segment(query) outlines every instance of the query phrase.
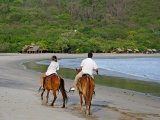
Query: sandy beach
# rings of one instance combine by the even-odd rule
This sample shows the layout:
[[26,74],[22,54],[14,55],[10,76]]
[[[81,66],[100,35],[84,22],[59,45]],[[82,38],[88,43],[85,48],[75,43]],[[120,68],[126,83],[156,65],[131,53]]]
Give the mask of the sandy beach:
[[[52,107],[48,104],[45,103],[45,98],[42,102],[40,98],[40,93],[38,93],[39,84],[39,80],[41,73],[31,70],[26,69],[22,64],[22,63],[33,60],[46,59],[50,58],[54,54],[13,54],[9,53],[7,54],[0,54],[0,120],[53,120],[51,119],[58,120],[64,120],[62,119],[69,120],[160,120],[160,97],[152,96],[137,92],[133,91],[97,85],[95,89],[96,93],[92,100],[91,112],[91,116],[86,116],[85,113],[80,111],[79,99],[78,92],[73,93],[67,93],[69,99],[65,109],[61,108],[62,104],[62,98],[60,94],[58,94],[58,98],[55,103],[55,107]],[[94,57],[99,57],[103,58],[112,57],[147,57],[154,56],[160,57],[160,54],[115,54],[117,55],[111,54],[94,54]],[[58,58],[84,58],[88,54],[56,54]],[[64,78],[65,82],[65,87],[67,91],[68,91],[73,81]],[[51,102],[52,98],[52,94],[50,94],[49,103]]]

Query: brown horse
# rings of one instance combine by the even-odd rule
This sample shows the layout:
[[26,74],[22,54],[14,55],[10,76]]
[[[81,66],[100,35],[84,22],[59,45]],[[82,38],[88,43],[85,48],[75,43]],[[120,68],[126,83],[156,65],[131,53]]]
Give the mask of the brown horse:
[[[82,107],[83,102],[83,98],[84,98],[86,109],[86,114],[88,115],[90,114],[90,110],[92,98],[93,92],[94,94],[95,83],[93,78],[88,74],[84,74],[78,81],[77,84],[77,88],[79,91],[80,101],[80,105],[82,112],[83,110],[83,105]],[[80,71],[79,69],[76,69],[77,73],[77,75]]]
[[59,89],[61,93],[63,98],[63,104],[62,108],[65,108],[65,103],[66,103],[68,99],[64,85],[64,80],[61,78],[56,74],[54,74],[47,76],[44,80],[44,88],[41,94],[41,100],[43,100],[43,94],[45,91],[46,90],[47,90],[46,103],[48,103],[49,91],[52,90],[52,95],[53,93],[54,98],[51,104],[51,106],[54,106],[54,102],[56,101],[57,97],[56,91],[59,91]]

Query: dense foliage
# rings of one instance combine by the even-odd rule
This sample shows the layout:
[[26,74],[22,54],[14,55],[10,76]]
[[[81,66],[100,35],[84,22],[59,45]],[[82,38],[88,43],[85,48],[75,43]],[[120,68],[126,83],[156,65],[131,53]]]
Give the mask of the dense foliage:
[[132,48],[130,49],[137,48],[142,51],[148,48],[160,49],[160,13],[159,15],[160,7],[160,0],[0,0],[0,52],[16,52],[21,51],[22,47],[27,44],[34,43],[39,45],[45,49],[55,52],[77,52],[75,53],[92,51],[95,52],[107,52],[114,48],[125,48],[123,49]]

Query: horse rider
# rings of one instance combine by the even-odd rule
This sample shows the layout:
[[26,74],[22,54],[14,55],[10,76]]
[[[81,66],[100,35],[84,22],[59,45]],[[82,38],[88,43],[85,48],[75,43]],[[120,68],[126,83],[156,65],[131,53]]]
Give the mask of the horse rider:
[[98,67],[96,63],[92,58],[93,57],[93,53],[89,52],[88,54],[88,58],[86,58],[83,60],[82,61],[80,65],[80,70],[81,70],[75,77],[74,84],[73,82],[73,87],[70,88],[71,91],[75,91],[75,88],[77,88],[76,85],[80,77],[82,77],[83,74],[88,74],[93,78],[94,78],[93,75],[93,71],[97,71],[96,72],[98,76]]
[[44,86],[44,79],[48,76],[54,73],[57,74],[57,70],[59,70],[59,63],[57,61],[57,57],[55,55],[51,57],[51,62],[47,69],[48,70],[44,73],[42,73],[40,80],[40,85],[41,85],[40,89],[45,89],[43,88]]

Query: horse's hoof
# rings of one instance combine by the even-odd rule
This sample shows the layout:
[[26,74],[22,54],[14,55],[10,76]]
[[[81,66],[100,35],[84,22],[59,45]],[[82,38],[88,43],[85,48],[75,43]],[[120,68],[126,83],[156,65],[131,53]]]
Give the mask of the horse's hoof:
[[90,112],[88,111],[86,111],[86,115],[90,115]]
[[87,116],[91,114],[90,113],[86,113]]
[[50,106],[53,106],[53,104],[50,104]]
[[63,108],[65,108],[64,104],[62,107]]

